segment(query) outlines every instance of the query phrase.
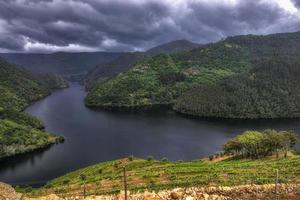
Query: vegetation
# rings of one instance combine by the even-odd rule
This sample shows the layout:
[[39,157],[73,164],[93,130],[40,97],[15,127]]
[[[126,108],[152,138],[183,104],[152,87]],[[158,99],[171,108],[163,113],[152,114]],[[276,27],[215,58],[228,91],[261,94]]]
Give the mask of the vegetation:
[[295,146],[298,141],[298,137],[294,132],[290,131],[280,131],[278,132],[274,130],[266,130],[262,132],[256,131],[248,131],[238,136],[227,142],[224,146],[224,150],[226,153],[230,153],[234,155],[239,156],[246,158],[258,159],[264,157],[269,156],[275,153],[279,156],[279,152],[283,152],[286,158],[288,151]]
[[36,149],[45,147],[49,145],[60,141],[62,138],[47,133],[29,126],[21,125],[9,120],[0,120],[0,158],[11,156],[18,154],[22,154]]
[[89,90],[95,86],[104,82],[104,81],[130,69],[137,63],[148,57],[151,57],[163,53],[168,54],[175,53],[183,51],[187,51],[200,46],[199,44],[196,44],[186,40],[177,40],[154,47],[145,52],[135,52],[125,53],[121,55],[115,59],[107,63],[100,64],[88,73],[84,81],[86,88]]
[[283,118],[300,117],[300,96],[298,95],[300,91],[299,79],[300,71],[300,62],[292,60],[293,59],[283,61],[283,59],[277,58],[273,58],[272,61],[267,61],[260,64],[249,72],[228,78],[212,86],[203,86],[195,88],[191,90],[179,98],[174,107],[174,109],[180,112],[203,117],[239,118]]
[[[279,169],[279,183],[298,183],[300,176],[300,155],[292,150],[299,138],[291,131],[284,131],[266,130],[261,132],[255,131],[248,131],[235,137],[224,144],[224,151],[200,160],[190,161],[186,162],[182,161],[170,161],[166,158],[163,158],[159,161],[150,156],[145,159],[134,158],[133,156],[120,160],[109,161],[93,165],[67,174],[51,181],[41,188],[27,191],[21,190],[28,196],[39,196],[54,193],[63,196],[83,194],[88,195],[115,193],[123,189],[123,169],[126,169],[128,188],[131,192],[145,190],[143,189],[154,190],[168,189],[176,187],[206,186],[232,186],[250,184],[265,184],[274,183],[275,171]],[[277,153],[277,156],[272,155]]]
[[57,88],[66,86],[64,81],[59,77],[51,75],[47,75],[44,82],[42,77],[36,77],[24,70],[1,59],[0,60],[0,94],[1,92],[0,101],[0,158],[2,158],[28,152],[37,149],[44,147],[62,140],[62,138],[47,133],[43,131],[44,127],[43,123],[40,120],[25,113],[21,112],[23,109],[31,103],[51,93],[51,89]]
[[125,53],[103,52],[81,52],[77,53],[59,52],[48,54],[25,53],[27,54],[17,53],[1,53],[0,56],[1,57],[5,58],[8,62],[16,64],[21,66],[35,74],[56,74],[63,75],[66,79],[77,80],[81,79],[85,74],[86,76],[87,71],[93,69],[97,65],[104,64],[109,62],[115,59],[124,54]]
[[[298,60],[300,56],[300,33],[287,33],[285,34],[276,34],[265,36],[256,36],[250,35],[244,36],[230,37],[225,40],[213,44],[209,44],[186,52],[169,55],[160,55],[141,61],[128,71],[120,74],[114,78],[98,84],[92,90],[86,98],[86,105],[94,107],[118,107],[133,108],[157,105],[168,105],[176,103],[178,98],[183,97],[180,103],[176,104],[175,109],[180,112],[191,113],[186,111],[190,107],[181,105],[183,104],[192,105],[190,110],[199,105],[197,94],[190,102],[189,95],[194,92],[186,93],[195,88],[204,87],[209,88],[218,84],[225,78],[248,72],[254,68],[259,68],[260,64],[276,57],[281,58],[281,61],[288,59]],[[254,117],[261,117],[254,109]],[[226,112],[223,117],[231,117]],[[210,114],[203,113],[206,117]]]
[[[240,160],[228,158],[218,161],[212,161],[206,160],[184,162],[164,161],[160,161],[154,160],[150,162],[146,160],[135,158],[132,162],[127,159],[111,161],[101,163],[69,173],[50,182],[45,186],[27,193],[28,196],[42,195],[52,193],[60,194],[61,196],[65,196],[69,194],[83,194],[83,186],[85,185],[86,195],[96,194],[115,193],[123,189],[123,183],[122,179],[123,173],[123,167],[126,167],[127,175],[128,188],[131,192],[136,191],[141,191],[145,189],[154,190],[168,189],[176,187],[199,186],[230,186],[248,184],[263,184],[274,183],[275,170],[279,168],[279,183],[297,183],[300,177],[300,159],[299,155],[290,155],[286,158],[282,157],[278,158],[270,157],[258,160]],[[85,175],[85,179],[80,178],[83,173]],[[115,167],[115,163],[118,163],[118,168]]]

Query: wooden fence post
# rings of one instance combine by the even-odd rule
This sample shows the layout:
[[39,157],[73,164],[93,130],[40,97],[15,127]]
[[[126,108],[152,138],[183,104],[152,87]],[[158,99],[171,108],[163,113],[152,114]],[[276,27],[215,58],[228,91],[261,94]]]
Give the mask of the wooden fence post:
[[125,196],[125,200],[127,200],[127,182],[126,173],[126,169],[124,166],[123,170],[123,174],[124,188]]
[[279,174],[278,169],[276,169],[276,173],[275,184],[275,193],[277,196],[278,192],[278,186]]

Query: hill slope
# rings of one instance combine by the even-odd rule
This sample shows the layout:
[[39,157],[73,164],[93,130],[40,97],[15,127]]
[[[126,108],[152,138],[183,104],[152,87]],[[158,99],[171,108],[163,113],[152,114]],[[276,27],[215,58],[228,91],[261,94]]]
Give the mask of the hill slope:
[[97,65],[94,69],[89,71],[89,73],[85,76],[84,83],[87,89],[92,89],[95,85],[100,84],[104,81],[119,74],[128,70],[137,63],[143,60],[146,56],[146,54],[142,52],[134,52],[132,53],[125,53],[117,58],[108,63],[102,64]]
[[104,64],[100,64],[88,73],[85,79],[85,84],[89,90],[94,86],[100,84],[104,81],[121,73],[129,70],[136,64],[146,58],[154,56],[160,54],[170,54],[185,51],[187,51],[200,46],[200,44],[193,43],[189,41],[185,40],[178,40],[174,41],[160,45],[149,50],[145,52],[140,52],[126,53],[112,61]]
[[283,58],[289,58],[300,59],[300,32],[295,33],[277,34],[263,36],[256,36],[252,35],[231,37],[217,43],[206,45],[187,52],[169,55],[160,55],[144,60],[128,71],[116,77],[96,86],[89,94],[86,99],[86,105],[96,107],[121,107],[132,108],[157,105],[167,105],[172,104],[184,93],[191,89],[200,85],[214,85],[219,81],[226,77],[245,72],[253,68],[260,62],[272,59],[277,55]]
[[26,71],[1,59],[0,60],[0,94],[1,92],[0,101],[0,158],[1,158],[27,152],[39,148],[47,146],[62,138],[43,132],[44,127],[41,121],[24,113],[20,112],[31,103],[51,93],[50,88],[56,88],[62,86],[54,80],[49,76],[47,80],[51,82],[45,82],[37,78]]
[[292,61],[281,59],[277,57],[268,62],[261,63],[254,69],[249,72],[236,76],[228,78],[213,86],[204,86],[193,89],[179,98],[174,107],[177,111],[188,114],[205,117],[241,118],[281,118],[300,117],[300,87],[299,83],[300,79],[300,62],[296,63]]
[[[127,173],[127,177],[128,189],[131,193],[137,191],[142,191],[146,189],[150,191],[157,191],[165,189],[180,187],[186,188],[195,186],[199,187],[218,186],[233,186],[251,184],[267,184],[274,183],[275,170],[280,168],[280,183],[296,183],[300,176],[300,172],[298,167],[300,163],[300,156],[291,156],[285,159],[281,158],[277,159],[271,158],[260,160],[230,160],[230,159],[218,161],[201,161],[179,162],[161,161],[137,159],[132,160],[128,159],[110,161],[97,164],[75,171],[53,180],[44,187],[33,191],[30,195],[42,195],[54,193],[64,196],[82,194],[83,184],[86,183],[86,191],[88,195],[112,193],[117,193],[123,189],[123,167],[126,167]],[[82,174],[86,177],[84,180],[80,178]]]
[[77,78],[86,74],[90,70],[94,67],[99,64],[103,64],[111,61],[123,54],[121,53],[99,52],[86,52],[78,53],[56,52],[58,53],[46,54],[34,54],[28,53],[24,54],[16,53],[6,53],[0,54],[0,56],[4,58],[10,62],[21,66],[25,68],[33,73],[40,74],[44,74],[51,73],[63,75],[67,78]]
[[188,51],[201,46],[200,44],[194,43],[187,40],[176,40],[168,43],[163,44],[152,48],[146,51],[147,54],[152,56],[160,54],[171,54],[180,52],[184,51]]

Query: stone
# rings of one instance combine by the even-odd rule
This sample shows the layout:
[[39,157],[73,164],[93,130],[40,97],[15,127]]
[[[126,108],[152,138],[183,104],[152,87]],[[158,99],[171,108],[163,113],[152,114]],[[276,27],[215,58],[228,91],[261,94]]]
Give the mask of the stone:
[[186,200],[194,200],[194,197],[190,196],[187,196],[183,199]]

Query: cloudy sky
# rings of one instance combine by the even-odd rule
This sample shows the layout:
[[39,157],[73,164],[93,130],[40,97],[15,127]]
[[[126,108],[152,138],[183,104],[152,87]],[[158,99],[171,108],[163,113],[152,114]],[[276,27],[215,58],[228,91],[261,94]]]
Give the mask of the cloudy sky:
[[42,52],[65,51],[128,51],[143,50],[162,43],[178,39],[187,39],[195,42],[204,43],[215,41],[231,35],[248,34],[263,34],[298,31],[300,30],[300,0],[0,0],[0,52]]

